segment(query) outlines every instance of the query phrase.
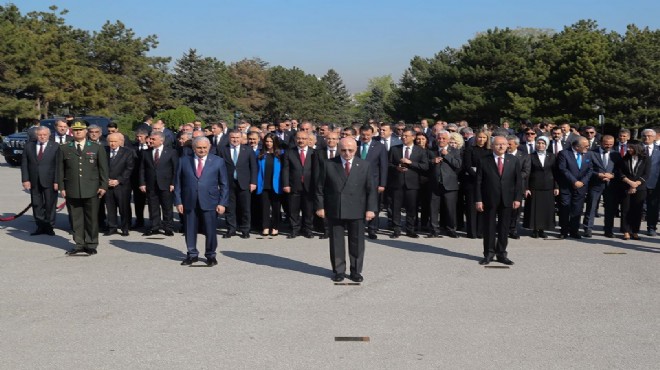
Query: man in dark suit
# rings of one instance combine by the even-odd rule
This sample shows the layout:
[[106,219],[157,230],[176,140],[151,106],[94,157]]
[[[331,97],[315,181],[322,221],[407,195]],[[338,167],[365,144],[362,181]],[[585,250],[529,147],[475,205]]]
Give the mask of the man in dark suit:
[[573,132],[571,125],[569,122],[564,122],[558,127],[560,127],[562,134],[562,140],[567,143],[568,146],[571,146],[573,142],[579,138],[581,136],[574,133]]
[[[326,134],[326,146],[315,150],[316,153],[315,156],[317,162],[314,168],[319,169],[323,163],[317,163],[330,160],[340,155],[338,143],[339,141],[339,134],[335,132],[330,132]],[[323,233],[320,237],[320,239],[325,239],[329,238],[330,232],[329,226],[327,218],[318,218],[322,220],[323,226]],[[319,176],[319,172],[317,169],[315,176]],[[315,183],[318,183],[318,179],[315,179]]]
[[[244,239],[249,238],[251,214],[251,194],[256,188],[258,168],[255,156],[251,148],[246,145],[241,145],[242,136],[241,132],[237,130],[233,130],[228,134],[229,138],[229,146],[218,147],[217,152],[220,157],[224,158],[227,171],[229,178],[229,205],[227,211],[226,218],[228,230],[223,237],[226,238],[236,235],[237,229],[241,232],[240,237]],[[240,222],[238,222],[238,216],[240,213]]]
[[143,130],[137,130],[135,133],[136,141],[132,144],[136,154],[135,161],[131,178],[131,183],[134,207],[135,218],[135,222],[131,227],[135,229],[144,227],[144,210],[146,202],[146,194],[140,190],[140,169],[144,154],[147,153],[150,147],[147,142],[148,138],[147,132]]
[[627,153],[627,149],[628,141],[630,140],[631,136],[630,130],[625,128],[623,128],[619,130],[618,137],[618,141],[616,144],[615,149],[619,154],[622,158]]
[[593,151],[598,148],[600,142],[597,137],[597,133],[595,127],[591,126],[586,126],[583,130],[584,135],[587,139],[589,143],[589,147],[588,149],[589,151]]
[[519,145],[517,150],[521,152],[529,155],[535,152],[535,143],[537,134],[532,128],[528,128],[525,133],[525,137],[523,141],[519,141]]
[[510,224],[511,209],[519,208],[521,203],[523,191],[522,186],[521,165],[516,157],[506,153],[508,145],[506,137],[497,136],[493,138],[492,147],[493,155],[488,155],[482,158],[477,164],[477,168],[475,192],[475,207],[478,212],[484,212],[483,251],[484,258],[478,264],[487,266],[495,256],[498,262],[508,265],[514,264],[507,256],[508,235]]
[[151,126],[153,121],[153,117],[148,115],[143,118],[143,123],[139,124],[135,129],[135,133],[139,130],[146,131],[147,135],[151,135],[152,128]]
[[552,129],[552,140],[550,141],[548,151],[556,155],[563,150],[569,148],[570,145],[565,141],[563,140],[562,131],[560,127],[556,127]]
[[393,215],[392,219],[394,228],[391,238],[398,238],[401,233],[401,208],[405,206],[406,212],[405,227],[407,236],[413,238],[419,238],[415,231],[415,223],[417,212],[417,202],[418,192],[420,188],[420,173],[429,169],[428,157],[425,150],[414,144],[415,132],[411,129],[404,129],[402,134],[403,142],[403,146],[392,147],[389,152],[388,187],[392,189],[392,211]]
[[67,255],[73,255],[82,252],[92,255],[97,253],[99,226],[98,219],[100,199],[106,193],[108,184],[108,161],[105,148],[86,139],[87,135],[87,126],[81,121],[76,121],[71,127],[73,134],[74,140],[68,144],[61,145],[58,154],[57,164],[58,176],[58,188],[62,196],[70,206],[72,224],[75,247],[68,251]]
[[643,148],[651,162],[651,167],[648,180],[645,183],[647,189],[646,208],[647,236],[657,236],[657,231],[658,215],[660,203],[660,190],[657,186],[660,173],[660,148],[656,145],[655,145],[656,133],[653,129],[646,129],[642,131],[642,136]]
[[[388,170],[389,165],[388,158],[388,153],[386,147],[378,141],[373,139],[373,129],[370,125],[365,125],[360,128],[360,145],[358,154],[361,159],[369,162],[373,178],[373,182],[377,189],[378,195],[382,194],[385,190],[387,182]],[[378,226],[379,228],[378,211],[375,217],[367,222],[368,234],[369,239],[377,239]]]
[[72,141],[73,137],[69,133],[69,127],[67,123],[63,120],[58,119],[55,123],[55,131],[52,135],[51,140],[60,145],[68,143]]
[[140,190],[146,193],[149,206],[149,216],[151,223],[151,228],[143,234],[148,237],[153,234],[157,234],[162,227],[165,236],[173,236],[173,200],[174,180],[178,158],[175,150],[164,145],[165,138],[163,132],[153,131],[149,137],[151,144],[151,149],[146,153],[144,153],[140,167]]
[[[521,165],[521,172],[523,184],[523,189],[528,189],[528,180],[531,170],[531,154],[527,154],[526,152],[519,150],[520,146],[518,137],[514,135],[507,136],[508,146],[508,153],[518,158]],[[520,239],[519,232],[519,220],[522,207],[512,208],[509,233],[508,237],[514,239]]]
[[[105,196],[107,213],[108,231],[103,235],[108,236],[117,233],[119,227],[122,236],[128,236],[131,223],[130,192],[131,192],[131,177],[133,170],[136,156],[134,151],[129,148],[123,147],[124,141],[123,134],[117,132],[108,135],[107,139],[109,147],[107,148],[109,161],[108,167],[109,171],[108,190]],[[120,221],[118,223],[117,213],[119,209]]]
[[280,141],[281,148],[285,150],[291,148],[295,148],[297,145],[296,140],[295,133],[291,131],[291,123],[288,119],[278,123],[278,130],[274,133],[279,137]]
[[449,147],[449,132],[445,130],[437,130],[435,136],[437,149],[433,150],[433,157],[429,164],[431,169],[429,177],[431,188],[430,220],[432,231],[427,237],[431,238],[440,236],[440,225],[438,217],[441,216],[443,225],[448,236],[454,238],[458,238],[456,231],[456,210],[459,186],[458,181],[458,174],[462,166],[462,158],[460,150]]
[[322,162],[315,191],[315,203],[316,213],[319,217],[328,218],[330,230],[330,256],[333,272],[332,281],[339,282],[344,279],[346,267],[346,252],[344,234],[347,229],[348,235],[350,270],[350,279],[356,282],[363,282],[362,272],[365,248],[364,225],[364,220],[369,221],[374,218],[377,210],[377,192],[369,162],[356,157],[357,145],[353,138],[343,138],[340,143],[341,156]]
[[602,195],[604,199],[605,215],[604,231],[607,236],[613,237],[613,231],[614,217],[619,203],[617,199],[618,195],[618,183],[615,178],[614,169],[621,158],[616,151],[612,150],[614,145],[614,137],[608,135],[604,135],[599,146],[595,149],[591,151],[593,170],[588,186],[588,193],[586,203],[586,209],[583,220],[584,237],[591,237],[594,223],[594,219],[598,208],[598,202]]
[[211,145],[207,137],[199,137],[194,139],[192,144],[195,155],[183,157],[178,163],[174,188],[175,204],[178,212],[185,218],[184,231],[187,249],[187,255],[180,265],[190,265],[198,261],[198,251],[196,247],[197,235],[200,229],[199,225],[202,224],[206,239],[205,246],[205,254],[207,266],[217,265],[216,253],[217,243],[217,214],[223,214],[228,204],[229,192],[229,184],[225,162],[222,158],[209,153]]
[[571,143],[571,149],[566,149],[562,151],[557,155],[558,181],[560,191],[559,220],[561,228],[560,239],[566,239],[569,235],[573,238],[580,239],[579,230],[581,216],[588,189],[588,185],[593,172],[591,156],[588,151],[589,142],[585,137],[580,137]]
[[296,132],[296,148],[290,149],[286,151],[283,157],[281,180],[284,193],[288,194],[288,210],[292,231],[288,238],[294,238],[298,236],[301,231],[306,238],[313,238],[312,224],[313,218],[314,180],[313,170],[315,159],[315,152],[308,146],[309,140],[308,132]]
[[57,157],[59,150],[59,144],[49,141],[50,135],[50,131],[48,127],[40,126],[35,131],[36,142],[28,142],[23,149],[23,154],[21,164],[21,170],[22,184],[24,189],[30,192],[32,209],[37,228],[31,235],[38,235],[42,234],[55,235],[53,229],[55,223],[56,213],[57,189],[58,189],[56,176],[57,170]]
[[218,148],[224,147],[229,145],[229,139],[228,135],[224,133],[224,126],[220,123],[213,123],[211,126],[212,135],[208,136],[209,141],[210,140],[212,147],[211,149],[212,153],[217,153]]

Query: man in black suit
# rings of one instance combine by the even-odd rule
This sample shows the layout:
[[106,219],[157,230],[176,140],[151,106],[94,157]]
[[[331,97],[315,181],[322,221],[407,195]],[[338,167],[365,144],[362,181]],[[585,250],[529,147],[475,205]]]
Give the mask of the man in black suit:
[[55,223],[56,213],[57,189],[58,189],[56,176],[57,170],[57,156],[59,149],[59,145],[49,140],[50,136],[50,131],[48,127],[40,126],[35,129],[34,133],[37,141],[35,142],[30,141],[25,145],[22,158],[21,167],[22,184],[24,189],[30,192],[34,218],[38,228],[30,235],[38,235],[42,234],[55,235],[53,229]]
[[364,220],[369,221],[374,218],[377,210],[377,192],[369,162],[356,157],[357,145],[353,138],[343,138],[340,143],[341,156],[322,162],[319,171],[315,192],[315,202],[316,214],[320,217],[328,219],[330,230],[330,256],[333,273],[332,281],[339,282],[344,279],[346,267],[346,252],[344,234],[347,229],[348,235],[350,270],[350,279],[356,282],[363,282],[361,273],[363,265],[365,247],[364,226]]
[[[317,162],[322,162],[330,160],[340,155],[338,143],[339,141],[339,134],[335,132],[327,132],[325,142],[326,143],[325,147],[316,149],[315,152],[316,152],[315,156],[317,163],[315,164],[315,168],[320,168],[322,164]],[[320,237],[320,239],[325,239],[329,238],[330,232],[329,226],[327,218],[322,218],[323,228],[323,233]],[[316,171],[315,176],[319,176],[319,171]],[[318,178],[314,180],[318,183]]]
[[285,153],[282,160],[282,168],[281,181],[284,193],[288,194],[288,210],[292,231],[288,238],[294,238],[298,236],[301,231],[306,238],[313,238],[312,224],[313,220],[314,181],[313,170],[315,159],[315,152],[308,146],[309,140],[308,132],[296,132],[296,148],[289,149]]
[[[228,134],[229,138],[229,146],[219,147],[217,151],[219,157],[224,158],[229,180],[229,204],[226,214],[226,218],[228,229],[224,236],[225,239],[235,235],[238,229],[241,232],[240,237],[244,239],[249,238],[251,211],[250,200],[251,202],[251,194],[256,188],[258,168],[257,167],[256,157],[251,148],[246,145],[241,145],[242,136],[241,132],[237,130],[233,130]],[[237,222],[237,215],[240,214],[240,222]]]
[[548,151],[556,155],[563,150],[569,148],[570,145],[565,141],[563,140],[562,131],[560,127],[556,127],[552,129],[552,140],[550,141]]
[[148,152],[149,148],[148,141],[148,135],[146,131],[142,130],[136,130],[135,135],[136,139],[133,145],[136,155],[134,163],[133,170],[131,177],[131,183],[134,207],[135,218],[135,222],[131,227],[135,229],[144,227],[144,210],[146,202],[146,194],[140,190],[140,169],[144,154]]
[[559,217],[559,221],[561,228],[560,238],[565,240],[569,235],[573,238],[580,239],[579,231],[580,221],[584,207],[584,203],[587,195],[589,181],[592,175],[592,161],[591,156],[588,151],[588,139],[581,137],[571,143],[571,149],[566,149],[560,152],[557,156],[557,175],[560,192]]
[[420,173],[428,170],[429,166],[427,154],[425,150],[414,144],[415,132],[411,129],[404,129],[402,133],[403,145],[399,146],[391,147],[389,154],[388,187],[392,189],[392,211],[393,215],[392,219],[394,228],[391,238],[398,238],[401,233],[401,208],[405,206],[406,212],[405,227],[407,236],[413,238],[419,238],[415,231],[415,223],[417,212],[417,202],[418,192],[420,188]]
[[[524,153],[529,155],[535,153],[535,148],[536,142],[535,144],[537,134],[531,127],[525,131],[525,136],[523,141],[519,141],[519,146],[518,144],[517,150]],[[515,138],[518,139],[518,137]]]
[[146,193],[149,206],[149,216],[151,223],[151,228],[143,234],[148,237],[153,234],[157,234],[162,227],[165,236],[173,236],[173,200],[174,180],[178,159],[175,149],[170,148],[164,145],[165,137],[163,133],[155,131],[149,136],[151,143],[151,149],[146,153],[144,153],[140,167],[140,190]]
[[[521,165],[521,172],[523,184],[523,189],[528,189],[528,180],[531,170],[531,154],[527,154],[526,152],[519,150],[520,144],[518,137],[514,135],[507,136],[508,146],[508,153],[518,158]],[[517,208],[513,208],[511,214],[509,234],[508,237],[514,239],[520,239],[519,232],[519,220],[522,207]]]
[[482,158],[477,164],[477,168],[475,192],[476,210],[484,213],[484,226],[483,235],[484,257],[478,264],[487,266],[495,256],[498,262],[508,265],[514,264],[507,256],[508,235],[510,223],[511,209],[519,208],[521,203],[523,191],[523,183],[521,173],[521,165],[516,157],[506,153],[508,146],[507,137],[497,136],[493,138],[492,147],[493,155],[488,155]]
[[73,140],[73,137],[69,133],[69,127],[67,123],[63,120],[58,119],[55,123],[55,131],[52,135],[51,140],[60,145],[65,144]]
[[593,151],[599,147],[599,141],[597,137],[597,133],[595,127],[591,126],[586,126],[583,130],[584,135],[587,139],[589,143],[589,147],[588,149],[589,151]]
[[151,126],[154,118],[148,115],[143,118],[143,123],[142,123],[135,128],[135,133],[139,130],[145,131],[149,136],[152,130]]
[[573,142],[579,138],[581,136],[574,133],[573,132],[571,125],[569,122],[564,122],[558,127],[560,127],[562,134],[562,140],[567,143],[568,146],[571,146]]
[[278,123],[278,129],[275,133],[280,140],[280,144],[282,149],[295,148],[297,145],[296,141],[295,136],[290,129],[292,123],[288,119]]
[[[123,134],[115,132],[107,136],[108,146],[107,150],[109,159],[108,172],[108,190],[105,195],[107,212],[108,230],[104,235],[109,236],[115,234],[121,228],[121,236],[128,236],[131,223],[130,192],[131,190],[131,176],[133,171],[135,160],[135,152],[131,149],[123,146],[124,140]],[[119,209],[120,221],[118,223],[117,213]]]
[[[373,182],[377,189],[378,195],[383,193],[387,184],[388,169],[389,165],[388,158],[388,153],[386,147],[378,141],[373,139],[374,130],[370,125],[365,125],[360,128],[360,146],[358,155],[361,159],[369,162],[373,178]],[[377,239],[377,233],[379,227],[378,212],[375,217],[367,222],[368,234],[369,239]]]
[[606,237],[613,237],[613,231],[614,219],[619,202],[617,198],[619,197],[618,190],[618,181],[615,179],[614,170],[618,162],[622,159],[616,151],[612,150],[614,146],[614,137],[608,135],[604,135],[599,146],[595,149],[591,150],[591,156],[593,160],[593,169],[591,177],[589,181],[586,203],[586,210],[584,214],[583,222],[584,236],[591,237],[594,223],[594,219],[597,211],[599,200],[603,195],[605,211],[604,232]]
[[432,230],[427,237],[431,238],[440,236],[440,224],[438,218],[441,214],[444,227],[448,236],[454,238],[458,238],[456,231],[456,210],[459,186],[458,181],[458,174],[462,166],[462,157],[459,149],[449,147],[449,132],[445,130],[437,130],[435,136],[437,149],[432,150],[433,157],[429,164],[431,169],[429,177],[431,187],[430,222]]
[[220,123],[213,123],[211,126],[212,135],[207,137],[210,141],[212,147],[211,149],[212,153],[217,153],[217,148],[222,147],[229,145],[229,136],[224,133],[224,126]]

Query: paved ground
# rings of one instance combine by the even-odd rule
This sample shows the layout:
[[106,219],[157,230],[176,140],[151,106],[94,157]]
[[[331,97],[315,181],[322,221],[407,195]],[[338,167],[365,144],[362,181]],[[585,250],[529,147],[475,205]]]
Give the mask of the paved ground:
[[[330,281],[328,241],[299,238],[291,241],[282,236],[267,241],[261,238],[220,240],[219,265],[213,268],[178,266],[185,253],[183,237],[145,238],[134,232],[128,238],[103,236],[98,255],[91,257],[65,257],[64,251],[71,246],[68,233],[60,229],[55,237],[29,237],[34,226],[30,213],[14,221],[0,223],[0,369],[185,369],[189,368],[350,369],[412,369],[469,368],[528,369],[543,368],[644,369],[657,368],[660,361],[660,238],[627,242],[599,237],[583,241],[537,240],[526,237],[510,243],[510,258],[517,263],[509,269],[488,269],[478,265],[482,242],[468,239],[401,239],[394,241],[384,237],[368,244],[362,286],[336,286]],[[6,216],[26,207],[30,197],[20,189],[19,169],[9,167],[0,158],[0,214]],[[335,342],[337,336],[369,337],[370,342]],[[57,227],[66,227],[66,213],[58,213]]]

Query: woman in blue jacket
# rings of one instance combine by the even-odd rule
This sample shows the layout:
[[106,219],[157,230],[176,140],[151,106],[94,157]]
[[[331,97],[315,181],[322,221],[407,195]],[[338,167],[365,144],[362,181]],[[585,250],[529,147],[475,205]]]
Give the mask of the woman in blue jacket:
[[280,185],[281,163],[280,159],[281,155],[279,148],[280,147],[279,138],[272,133],[268,133],[264,138],[262,148],[257,157],[258,163],[257,194],[260,198],[262,207],[262,235],[265,236],[269,235],[274,236],[278,235],[278,229],[281,216],[281,203],[280,199],[281,189]]

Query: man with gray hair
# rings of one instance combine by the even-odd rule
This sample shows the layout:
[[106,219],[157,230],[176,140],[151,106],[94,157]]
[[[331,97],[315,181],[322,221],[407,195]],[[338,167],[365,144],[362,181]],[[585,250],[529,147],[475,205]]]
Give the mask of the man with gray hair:
[[559,212],[559,221],[561,229],[560,239],[564,239],[569,236],[576,239],[582,239],[579,234],[580,218],[583,212],[589,182],[593,172],[592,165],[592,157],[588,151],[589,143],[587,139],[581,136],[571,143],[571,148],[562,150],[557,156],[557,162],[558,174],[557,178],[560,191]]
[[655,144],[656,132],[652,129],[646,129],[642,131],[642,141],[645,152],[651,162],[651,168],[649,177],[645,184],[647,189],[646,210],[647,234],[650,236],[656,236],[660,198],[660,190],[657,186],[658,180],[660,173],[660,148]]

